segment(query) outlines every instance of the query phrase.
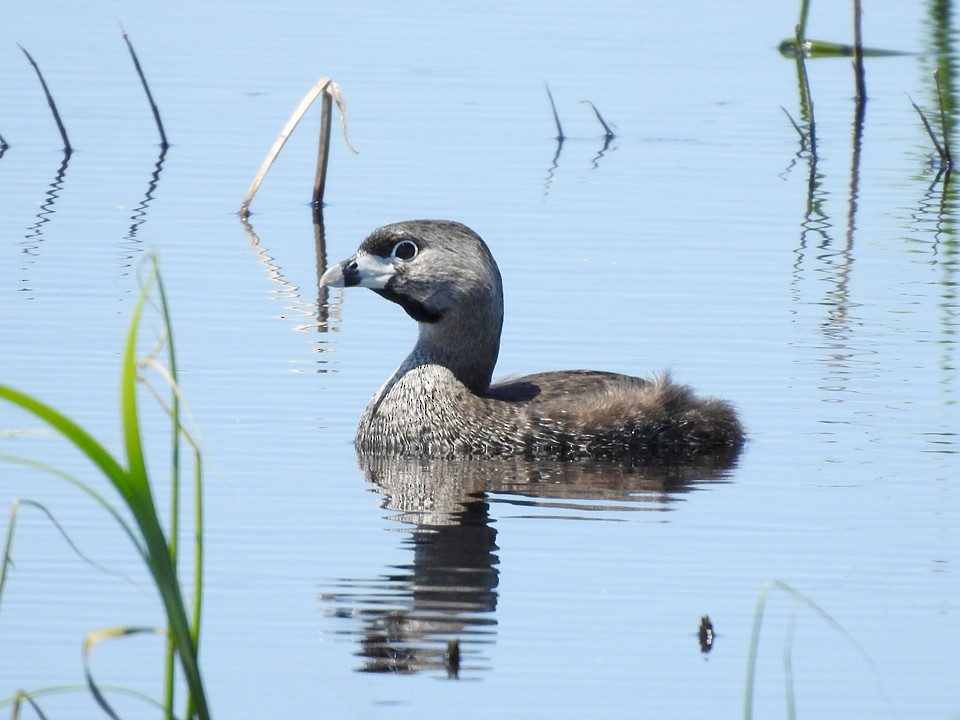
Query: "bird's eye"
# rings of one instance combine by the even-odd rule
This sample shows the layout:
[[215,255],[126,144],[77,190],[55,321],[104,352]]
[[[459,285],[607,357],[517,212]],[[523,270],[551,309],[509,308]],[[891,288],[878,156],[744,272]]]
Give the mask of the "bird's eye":
[[408,261],[413,259],[418,253],[418,246],[413,242],[409,240],[403,240],[396,243],[391,251],[391,255],[401,260]]

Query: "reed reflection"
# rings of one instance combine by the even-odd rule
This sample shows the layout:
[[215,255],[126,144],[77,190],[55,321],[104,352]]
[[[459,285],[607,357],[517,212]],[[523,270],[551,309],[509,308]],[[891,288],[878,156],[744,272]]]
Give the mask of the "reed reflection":
[[[806,66],[805,52],[792,55],[796,65],[800,118],[800,123],[795,122],[788,111],[784,111],[799,136],[800,146],[782,176],[786,176],[799,162],[805,160],[807,165],[806,202],[798,245],[794,252],[796,260],[793,266],[793,294],[795,301],[800,299],[798,284],[804,273],[805,261],[811,247],[826,248],[833,242],[830,233],[832,222],[826,211],[829,194],[823,184],[824,176],[818,171],[817,137],[814,107]],[[802,30],[798,26],[797,46],[803,46]]]
[[[942,335],[947,341],[940,343],[942,353],[939,362],[944,398],[951,403],[955,403],[957,370],[956,353],[957,343],[952,341],[956,336],[960,311],[957,292],[960,246],[957,239],[956,226],[957,191],[951,180],[952,163],[941,161],[936,177],[921,202],[919,210],[919,218],[929,218],[935,229],[933,236],[933,260],[942,270],[940,281],[941,297],[940,303]],[[929,0],[926,37],[928,53],[924,56],[925,60],[934,59],[936,74],[933,85],[928,81],[932,74],[929,67],[925,67],[925,85],[940,106],[944,144],[954,145],[951,131],[955,125],[958,106],[956,30],[953,26],[954,4],[951,0]],[[938,198],[933,194],[938,181],[942,181]]]
[[[143,242],[138,236],[140,228],[146,221],[149,207],[153,200],[163,168],[167,151],[169,146],[164,144],[160,146],[160,152],[152,170],[146,191],[140,202],[133,210],[130,216],[130,226],[123,240],[123,246],[131,252],[121,257],[121,268],[131,268],[135,256],[134,251],[141,252],[140,246]],[[125,271],[122,275],[129,274]]]
[[301,296],[300,287],[287,279],[282,268],[258,236],[249,220],[249,215],[241,217],[241,224],[259,262],[265,269],[268,279],[280,287],[274,291],[276,298],[286,302],[285,309],[304,321],[298,324],[294,329],[303,330],[314,328],[320,333],[325,333],[330,329],[331,321],[336,322],[336,306],[329,304],[329,288],[320,286],[320,279],[327,268],[325,231],[322,207],[316,206],[312,212],[315,245],[317,298],[315,303],[304,300]]
[[956,222],[957,201],[955,189],[951,182],[951,168],[941,166],[917,203],[916,209],[911,213],[908,231],[914,243],[927,250],[929,264],[939,269],[938,285],[940,298],[938,304],[943,341],[939,342],[940,357],[937,363],[940,371],[940,382],[945,402],[951,404],[956,403],[957,347],[956,338],[960,324],[960,304],[957,291],[957,279],[960,274],[960,244],[957,239]]
[[[863,84],[862,58],[857,52],[856,75],[857,89],[852,127],[851,154],[847,201],[847,225],[842,244],[838,244],[830,232],[833,224],[826,207],[829,196],[824,187],[824,177],[818,169],[817,141],[814,102],[806,66],[805,53],[797,53],[792,56],[796,64],[801,124],[793,122],[802,142],[795,158],[806,157],[808,168],[806,202],[793,271],[793,298],[802,303],[803,286],[811,271],[808,266],[810,258],[816,263],[811,279],[826,280],[825,289],[814,303],[827,309],[826,315],[819,323],[823,342],[818,347],[826,352],[822,359],[825,365],[824,388],[833,391],[846,389],[846,379],[863,351],[853,346],[852,315],[856,303],[852,301],[850,287],[855,257],[856,219],[860,189],[860,169],[867,100]],[[796,41],[798,47],[804,47],[802,30],[799,26]]]
[[496,639],[499,574],[495,508],[520,507],[550,517],[559,508],[573,517],[604,519],[601,511],[636,511],[661,512],[674,508],[676,500],[695,483],[721,481],[733,460],[715,459],[708,466],[633,466],[599,462],[450,459],[419,460],[359,455],[358,462],[366,478],[382,496],[382,507],[391,512],[390,519],[406,527],[405,548],[413,552],[409,563],[388,567],[376,578],[342,578],[320,597],[330,615],[355,624],[343,633],[355,638],[362,663],[356,670],[366,672],[415,673],[429,671],[455,676],[477,676],[492,667],[486,650]]
[[162,146],[148,183],[147,189],[142,200],[133,210],[130,217],[131,224],[127,234],[126,239],[139,242],[136,238],[140,227],[145,223],[148,208],[154,199],[154,194],[157,188],[168,148],[167,146]]
[[21,279],[23,292],[29,292],[33,291],[28,287],[30,280],[27,271],[32,264],[34,258],[39,256],[39,250],[44,240],[45,225],[51,221],[55,212],[54,207],[64,187],[66,173],[71,157],[71,152],[65,152],[54,178],[45,192],[43,201],[36,216],[36,221],[28,228],[21,245],[22,251],[27,257],[22,268],[24,274]]

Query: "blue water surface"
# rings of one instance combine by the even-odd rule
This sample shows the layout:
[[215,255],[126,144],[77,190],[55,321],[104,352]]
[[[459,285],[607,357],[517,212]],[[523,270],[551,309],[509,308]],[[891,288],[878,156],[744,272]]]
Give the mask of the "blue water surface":
[[[807,63],[815,110],[816,164],[784,110],[806,131],[795,62],[776,50],[794,32],[797,8],[775,3],[454,3],[308,5],[275,3],[10,3],[0,27],[0,133],[10,146],[0,157],[0,382],[31,392],[70,415],[119,453],[118,370],[123,337],[153,252],[170,296],[185,403],[205,454],[207,547],[202,666],[215,716],[229,717],[727,717],[743,715],[757,605],[769,588],[756,659],[754,711],[761,716],[858,717],[948,718],[957,714],[955,638],[960,634],[956,195],[931,163],[932,145],[906,93],[936,119],[933,67],[953,67],[953,12],[937,21],[938,3],[864,3],[865,43],[906,54],[866,59],[867,104],[859,137],[850,58],[817,58]],[[736,403],[751,435],[739,463],[724,471],[642,473],[525,464],[360,467],[352,448],[353,425],[369,398],[411,345],[417,329],[401,310],[362,290],[319,294],[318,265],[348,257],[370,229],[417,216],[467,222],[487,240],[504,274],[506,319],[497,376],[584,366],[642,375],[670,369],[678,380]],[[95,503],[54,476],[0,464],[0,498],[42,501],[87,556],[125,578],[86,565],[40,511],[22,506],[0,612],[0,694],[84,682],[80,645],[99,628],[163,622],[146,574],[125,537]],[[297,129],[259,192],[247,230],[235,214],[260,161],[301,96],[323,75],[341,84],[355,155],[334,131],[324,213],[326,257],[317,253],[309,203],[316,152],[316,110]],[[98,681],[160,696],[162,639],[139,636],[96,645],[91,660]],[[40,459],[107,491],[82,458],[26,415],[0,405],[0,452]],[[167,506],[165,417],[144,392],[144,427],[160,505]],[[850,8],[819,3],[810,10],[809,37],[850,43]],[[122,22],[140,56],[172,145],[164,154],[117,22]],[[68,161],[34,73],[15,42],[28,49],[42,68],[75,148]],[[84,689],[39,701],[51,717],[101,717]],[[123,717],[153,713],[140,700],[109,694]],[[141,352],[148,354],[160,334],[160,319],[148,310]],[[715,642],[703,653],[697,635],[704,614],[714,623]],[[560,145],[543,83],[549,82],[567,140]],[[585,99],[592,101],[617,134],[610,141]],[[459,642],[459,671],[447,659]]]

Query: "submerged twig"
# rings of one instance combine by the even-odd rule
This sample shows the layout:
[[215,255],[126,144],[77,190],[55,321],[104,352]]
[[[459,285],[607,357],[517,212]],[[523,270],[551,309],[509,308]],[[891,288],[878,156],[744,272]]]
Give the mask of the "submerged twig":
[[338,84],[326,76],[316,82],[301,101],[278,136],[253,180],[241,205],[240,212],[241,219],[246,219],[249,214],[249,206],[259,187],[283,146],[310,106],[318,96],[324,96],[317,170],[315,181],[313,202],[315,207],[321,205],[329,150],[329,128],[332,111],[332,101],[336,101],[341,121],[341,126],[346,144],[353,152],[357,152],[350,142],[347,132],[344,101]]
[[606,139],[609,141],[616,137],[616,136],[608,123],[604,119],[594,104],[588,100],[583,100],[582,102],[590,105],[594,112],[598,120],[604,128]]
[[142,84],[153,114],[158,129],[161,137],[161,147],[165,150],[169,148],[169,144],[165,132],[158,108],[150,90],[137,55],[125,29],[121,23],[122,36],[126,44],[129,51],[137,73]]
[[62,138],[64,145],[64,151],[68,156],[73,152],[64,126],[62,122],[54,100],[41,72],[36,62],[27,50],[23,46],[18,44],[18,45],[34,69],[39,79],[47,101]]
[[548,83],[545,82],[545,87],[550,103],[557,130],[557,134],[556,139],[562,143],[566,138],[563,132],[558,112]]

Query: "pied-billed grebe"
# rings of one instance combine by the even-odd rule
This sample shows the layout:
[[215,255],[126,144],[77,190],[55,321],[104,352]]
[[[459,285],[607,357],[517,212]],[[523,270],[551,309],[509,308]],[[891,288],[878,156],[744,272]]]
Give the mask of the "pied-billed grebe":
[[362,416],[355,436],[358,452],[410,456],[525,456],[535,458],[605,458],[643,461],[660,459],[685,460],[714,455],[736,456],[745,434],[733,408],[721,399],[695,397],[690,389],[662,376],[647,380],[615,373],[580,370],[545,372],[491,385],[491,377],[498,355],[503,315],[502,283],[498,267],[482,239],[468,227],[452,221],[418,220],[387,225],[369,234],[352,257],[328,269],[321,279],[322,287],[366,287],[401,306],[419,325],[419,336],[414,349],[372,399]]

